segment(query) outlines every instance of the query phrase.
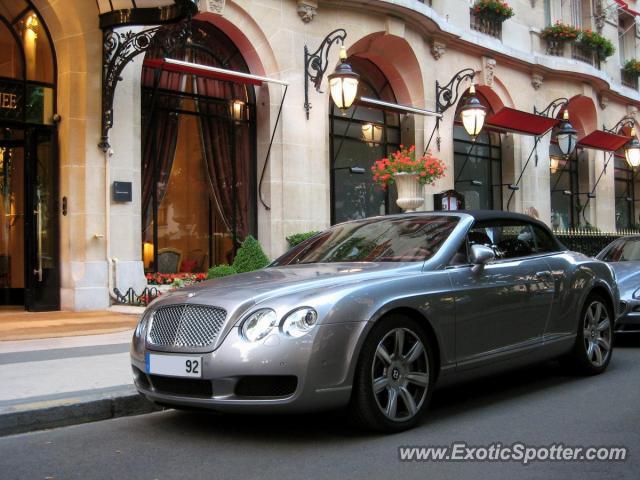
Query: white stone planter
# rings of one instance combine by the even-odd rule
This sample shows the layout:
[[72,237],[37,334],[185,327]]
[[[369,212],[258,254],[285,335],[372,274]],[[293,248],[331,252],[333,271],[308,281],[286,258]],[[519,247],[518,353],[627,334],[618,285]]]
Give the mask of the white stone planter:
[[419,183],[418,179],[418,175],[409,173],[394,173],[394,180],[397,187],[398,197],[396,201],[397,205],[406,212],[412,212],[424,204],[424,186]]

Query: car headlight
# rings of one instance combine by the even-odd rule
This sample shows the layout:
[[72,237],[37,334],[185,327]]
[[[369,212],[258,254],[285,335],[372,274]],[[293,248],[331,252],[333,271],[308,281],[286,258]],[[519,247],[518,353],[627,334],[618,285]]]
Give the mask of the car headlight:
[[277,317],[275,312],[270,309],[262,309],[254,312],[243,321],[241,325],[241,332],[244,339],[250,342],[254,342],[262,339],[268,335],[277,324]]
[[150,319],[151,319],[153,315],[151,311],[146,311],[143,315],[141,319],[137,325],[134,331],[134,335],[135,337],[139,337],[143,336]]
[[317,324],[318,314],[314,309],[309,307],[302,307],[288,314],[283,320],[281,326],[282,332],[289,336],[297,338],[302,336],[309,332]]
[[640,299],[640,288],[638,288],[633,294],[633,298],[636,299]]

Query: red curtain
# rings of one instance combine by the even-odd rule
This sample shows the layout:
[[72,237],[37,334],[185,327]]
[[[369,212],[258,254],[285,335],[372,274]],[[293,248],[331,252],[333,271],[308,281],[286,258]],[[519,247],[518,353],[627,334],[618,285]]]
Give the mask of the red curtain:
[[[212,196],[219,205],[225,223],[238,241],[242,241],[249,233],[249,201],[251,197],[250,144],[250,130],[247,122],[234,122],[231,116],[231,101],[236,100],[246,101],[245,87],[238,84],[201,77],[196,77],[195,92],[202,96],[229,100],[225,102],[198,101],[198,109],[200,113],[200,132],[202,140],[207,174]],[[195,50],[193,56],[193,62],[211,66],[211,58],[207,53]]]
[[[153,204],[154,162],[158,171],[156,193],[159,205],[162,201],[166,192],[175,154],[178,133],[179,117],[174,111],[179,105],[180,101],[179,97],[151,93],[144,107],[148,117],[143,121],[142,136],[144,143],[142,151],[142,196],[143,236],[153,220]],[[156,88],[177,91],[182,91],[184,75],[173,72],[161,72],[156,84],[156,70],[148,68],[143,68],[143,85],[150,88],[152,93]]]

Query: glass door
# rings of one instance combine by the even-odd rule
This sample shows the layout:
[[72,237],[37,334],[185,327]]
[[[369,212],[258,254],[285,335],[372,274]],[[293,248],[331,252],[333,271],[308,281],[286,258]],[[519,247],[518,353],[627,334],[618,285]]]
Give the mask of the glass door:
[[27,253],[25,273],[26,282],[25,303],[27,310],[35,311],[56,310],[60,308],[60,290],[58,240],[58,184],[56,146],[56,131],[52,128],[32,128],[27,131],[26,146],[26,177],[25,230],[27,238],[25,244]]
[[25,272],[24,257],[24,130],[11,128],[0,128],[0,305],[24,305]]

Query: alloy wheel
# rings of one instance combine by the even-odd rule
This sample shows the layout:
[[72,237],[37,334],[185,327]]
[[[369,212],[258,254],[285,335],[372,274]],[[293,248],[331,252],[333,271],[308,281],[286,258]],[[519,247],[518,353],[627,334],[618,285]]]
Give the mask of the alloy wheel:
[[376,349],[371,374],[373,391],[377,405],[382,413],[390,420],[399,422],[411,419],[419,412],[426,398],[429,385],[429,364],[427,352],[423,343],[419,336],[408,328],[395,328],[388,332],[379,343]]
[[610,354],[611,350],[612,326],[606,306],[600,301],[596,300],[591,303],[586,311],[583,322],[583,339],[587,357],[591,364],[596,367],[600,367],[606,363]]

